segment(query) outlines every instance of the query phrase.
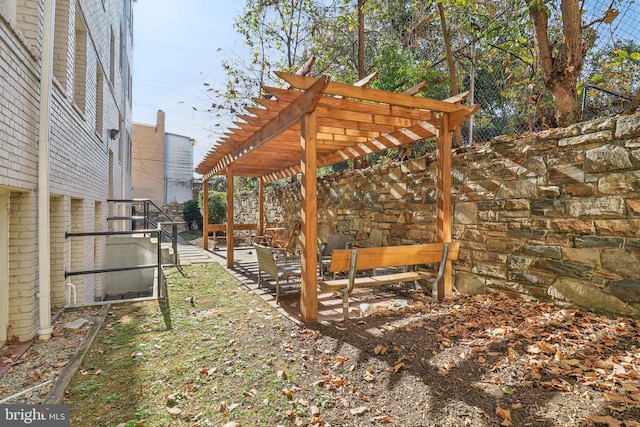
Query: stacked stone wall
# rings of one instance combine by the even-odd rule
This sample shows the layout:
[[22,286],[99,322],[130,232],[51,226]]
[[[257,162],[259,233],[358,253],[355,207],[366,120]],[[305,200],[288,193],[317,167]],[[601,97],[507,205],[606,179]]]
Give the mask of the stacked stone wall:
[[[460,259],[454,263],[454,284],[460,292],[473,293],[500,290],[511,294],[572,305],[610,314],[636,317],[640,315],[640,115],[592,121],[523,137],[500,137],[485,145],[463,148],[454,153],[452,165],[453,238],[461,242]],[[322,239],[329,232],[350,234],[355,245],[400,245],[436,241],[435,158],[430,156],[415,160],[325,176],[318,181],[318,234]],[[267,219],[290,224],[300,219],[300,184],[292,181],[269,188],[265,196]]]
[[607,313],[638,316],[640,303],[640,115],[604,119],[548,131],[522,138],[502,137],[477,150],[461,154],[454,161],[454,237],[461,241],[464,249],[462,260],[456,266],[456,283],[459,289],[469,292],[480,292],[493,288],[542,299],[548,298]]

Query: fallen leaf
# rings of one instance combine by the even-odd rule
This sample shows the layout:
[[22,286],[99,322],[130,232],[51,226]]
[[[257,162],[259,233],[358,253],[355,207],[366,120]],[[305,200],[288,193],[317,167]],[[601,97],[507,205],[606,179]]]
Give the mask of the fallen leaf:
[[542,352],[542,350],[536,345],[530,345],[527,347],[527,351],[530,353],[534,354],[538,354]]
[[338,364],[342,364],[347,360],[350,358],[347,356],[337,356],[336,359],[336,363]]
[[623,425],[621,421],[615,419],[609,416],[605,416],[589,415],[586,420],[589,425],[594,424],[605,424],[609,427],[620,427]]
[[383,355],[387,352],[388,348],[381,345],[379,345],[374,348],[374,354],[379,355]]
[[511,362],[514,362],[518,360],[519,356],[518,352],[511,347],[509,347],[508,350],[508,357]]
[[283,370],[279,370],[278,372],[277,370],[277,377],[282,379],[285,380],[288,378],[286,373],[287,372]]
[[509,409],[505,409],[499,406],[497,406],[496,409],[496,415],[505,420],[511,421],[511,416],[510,411]]
[[176,403],[177,399],[177,395],[174,393],[167,395],[167,406],[174,406]]
[[359,407],[350,409],[351,416],[352,415],[361,415],[368,411],[368,407],[364,406]]
[[291,390],[285,388],[281,390],[282,394],[286,396],[288,400],[292,400],[293,396],[293,394]]
[[180,414],[182,412],[181,409],[180,409],[176,407],[171,407],[166,410],[172,415],[176,416]]
[[618,394],[603,392],[603,396],[608,400],[612,402],[619,403],[625,403],[623,404],[630,403],[634,403],[632,400],[626,397],[618,395]]

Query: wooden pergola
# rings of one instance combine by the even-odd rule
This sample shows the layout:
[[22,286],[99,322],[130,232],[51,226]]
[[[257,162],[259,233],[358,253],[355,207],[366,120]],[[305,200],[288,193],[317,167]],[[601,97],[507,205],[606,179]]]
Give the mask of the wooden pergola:
[[[195,170],[203,176],[204,194],[208,195],[208,182],[214,175],[227,175],[227,222],[223,225],[204,225],[204,247],[208,249],[208,231],[223,230],[227,232],[227,267],[234,267],[234,230],[264,229],[264,185],[270,181],[300,174],[302,199],[300,240],[302,267],[300,303],[301,314],[304,321],[316,321],[318,313],[317,282],[317,197],[316,172],[318,168],[415,142],[426,138],[435,137],[437,146],[437,242],[451,241],[451,160],[452,132],[479,109],[478,104],[468,108],[460,103],[467,94],[462,94],[443,101],[414,96],[424,85],[420,85],[403,93],[394,93],[365,87],[370,79],[366,79],[353,85],[333,82],[326,76],[316,78],[278,71],[276,74],[288,84],[288,88],[264,87],[272,99],[254,99],[259,107],[246,109],[249,114],[241,116],[208,153]],[[259,224],[234,224],[233,176],[259,177]],[[450,264],[439,292],[441,297],[449,295],[453,286]],[[205,223],[208,216],[205,209]]]

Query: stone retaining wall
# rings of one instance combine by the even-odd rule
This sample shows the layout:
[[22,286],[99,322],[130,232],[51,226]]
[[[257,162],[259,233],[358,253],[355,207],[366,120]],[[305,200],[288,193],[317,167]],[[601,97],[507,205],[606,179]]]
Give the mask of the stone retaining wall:
[[[453,238],[461,242],[460,259],[454,263],[454,285],[464,293],[477,293],[495,289],[514,294],[576,306],[608,314],[640,317],[640,115],[616,118],[607,118],[523,137],[500,137],[485,145],[459,149],[452,160]],[[319,235],[323,237],[330,232],[349,233],[356,245],[400,245],[436,241],[435,158],[431,156],[415,160],[326,176],[318,181],[318,215]],[[300,219],[300,186],[296,181],[266,192],[267,218],[289,224]]]
[[502,137],[477,150],[461,154],[454,159],[454,236],[463,243],[463,261],[456,263],[456,287],[464,292],[481,292],[494,288],[542,299],[549,298],[606,313],[638,317],[640,304],[640,115],[604,119],[548,131],[522,138]]

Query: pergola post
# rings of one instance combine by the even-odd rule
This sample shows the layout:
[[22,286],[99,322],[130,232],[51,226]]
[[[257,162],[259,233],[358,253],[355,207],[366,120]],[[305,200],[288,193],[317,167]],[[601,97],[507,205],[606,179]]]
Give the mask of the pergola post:
[[[452,136],[449,126],[449,114],[441,113],[441,124],[437,138],[437,165],[436,178],[437,200],[437,242],[451,242],[451,160]],[[448,261],[443,279],[438,286],[438,299],[443,298],[452,294],[452,262]]]
[[265,182],[264,178],[261,177],[258,179],[259,183],[258,190],[259,188],[259,200],[258,198],[259,206],[258,226],[257,235],[264,233],[265,225],[265,211],[264,213],[265,205],[264,194]]
[[209,205],[208,207],[209,191],[209,180],[204,178],[203,183],[203,248],[208,251],[209,245],[209,238],[208,234],[209,230],[208,215]]
[[317,140],[317,119],[316,110],[304,114],[301,120],[301,165],[302,181],[301,244],[301,251],[302,261],[300,305],[302,320],[305,322],[318,321],[317,270],[317,183],[316,179],[317,160],[316,156]]
[[227,236],[226,240],[227,242],[227,267],[231,269],[234,265],[234,199],[233,194],[234,190],[233,179],[233,167],[229,165],[226,169],[227,187],[227,228],[226,232]]

